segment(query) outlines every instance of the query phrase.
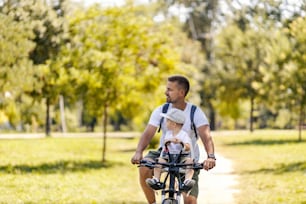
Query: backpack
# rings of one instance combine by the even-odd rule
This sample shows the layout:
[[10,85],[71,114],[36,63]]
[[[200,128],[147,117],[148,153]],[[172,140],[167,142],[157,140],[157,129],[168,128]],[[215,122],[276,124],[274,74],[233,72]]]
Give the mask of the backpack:
[[[190,113],[191,129],[194,130],[195,134],[195,137],[198,138],[197,132],[194,122],[194,114],[197,107],[198,106],[192,105]],[[162,113],[167,113],[167,111],[169,107],[169,103],[165,103],[162,108]],[[158,132],[160,132],[162,123],[163,123],[164,118],[163,116],[160,120],[160,124],[159,127]]]

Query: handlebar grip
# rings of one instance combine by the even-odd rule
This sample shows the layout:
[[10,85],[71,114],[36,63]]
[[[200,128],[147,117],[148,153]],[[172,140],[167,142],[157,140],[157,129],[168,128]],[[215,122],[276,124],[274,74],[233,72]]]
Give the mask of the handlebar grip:
[[193,167],[193,169],[198,169],[196,170],[200,169],[203,169],[204,164],[202,163],[195,163]]
[[140,164],[144,164],[148,162],[147,160],[140,160]]
[[141,160],[138,166],[139,167],[144,166],[150,168],[154,168],[155,162],[145,160]]

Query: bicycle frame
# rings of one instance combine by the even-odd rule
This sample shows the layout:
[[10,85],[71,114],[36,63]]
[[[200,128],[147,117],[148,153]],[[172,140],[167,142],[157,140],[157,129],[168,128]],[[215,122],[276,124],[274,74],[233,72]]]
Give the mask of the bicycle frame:
[[[159,164],[163,166],[168,168],[167,170],[167,174],[164,180],[164,186],[166,183],[169,176],[169,185],[168,189],[162,189],[162,204],[166,202],[179,204],[181,195],[180,187],[183,181],[180,171],[182,163],[178,163],[176,162],[180,160],[181,154],[169,154],[169,162],[164,164],[160,163]],[[178,181],[178,186],[176,189],[175,183],[176,185],[176,181]],[[167,192],[168,193],[168,197],[166,199],[166,197]],[[186,167],[185,164],[184,167]]]

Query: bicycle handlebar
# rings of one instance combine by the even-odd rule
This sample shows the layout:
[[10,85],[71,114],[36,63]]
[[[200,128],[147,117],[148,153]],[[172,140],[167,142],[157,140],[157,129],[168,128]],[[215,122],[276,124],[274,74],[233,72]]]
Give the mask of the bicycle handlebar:
[[160,168],[159,164],[160,166],[161,164],[162,168],[164,167],[175,167],[188,168],[197,170],[199,169],[203,169],[203,163],[191,163],[193,164],[178,163],[160,162],[156,162],[144,160],[141,160],[139,166],[137,167],[144,166],[145,166],[149,168]]

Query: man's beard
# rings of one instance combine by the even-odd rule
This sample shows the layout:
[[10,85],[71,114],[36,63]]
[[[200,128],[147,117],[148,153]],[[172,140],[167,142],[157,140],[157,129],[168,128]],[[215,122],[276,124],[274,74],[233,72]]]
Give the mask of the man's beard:
[[167,96],[166,101],[167,103],[171,103],[171,99],[168,97]]

